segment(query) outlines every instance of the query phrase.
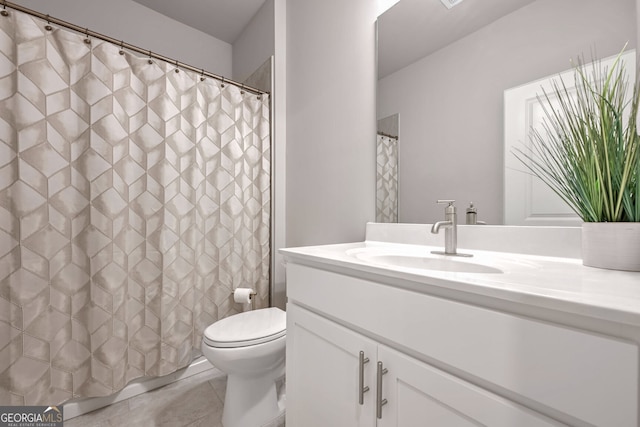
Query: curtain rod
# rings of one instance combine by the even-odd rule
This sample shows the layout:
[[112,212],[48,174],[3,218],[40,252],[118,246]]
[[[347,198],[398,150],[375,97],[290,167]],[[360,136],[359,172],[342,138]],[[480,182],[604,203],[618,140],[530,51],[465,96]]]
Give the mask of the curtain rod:
[[165,62],[174,65],[178,68],[189,70],[197,73],[204,77],[209,77],[220,81],[224,84],[230,84],[257,95],[266,94],[270,93],[235,81],[234,81],[204,70],[192,66],[139,47],[88,29],[76,25],[36,11],[20,5],[3,0],[1,4],[3,5],[2,15],[6,17],[8,13],[5,9],[8,7],[41,19],[47,22],[84,34],[88,37],[93,37],[110,43],[118,46],[122,49],[130,50]]
[[379,131],[376,133],[381,136],[390,138],[394,139],[398,139],[398,137],[397,135],[393,135],[389,134]]

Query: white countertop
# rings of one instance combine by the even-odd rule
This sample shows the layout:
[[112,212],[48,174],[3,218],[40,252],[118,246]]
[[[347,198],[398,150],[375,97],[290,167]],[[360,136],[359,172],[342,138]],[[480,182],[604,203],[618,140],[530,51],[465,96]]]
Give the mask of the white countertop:
[[390,266],[374,262],[357,254],[382,252],[394,254],[404,254],[424,251],[427,255],[432,250],[442,250],[441,246],[418,245],[372,241],[353,243],[313,246],[281,249],[286,261],[299,262],[317,268],[323,268],[355,276],[364,274],[369,279],[375,274],[384,283],[403,281],[412,285],[411,289],[424,285],[425,292],[435,288],[439,288],[489,297],[616,322],[640,326],[640,273],[599,269],[583,266],[580,259],[458,248],[459,252],[473,253],[473,258],[454,260],[492,266],[500,269],[502,273],[472,273],[450,272],[408,267]]

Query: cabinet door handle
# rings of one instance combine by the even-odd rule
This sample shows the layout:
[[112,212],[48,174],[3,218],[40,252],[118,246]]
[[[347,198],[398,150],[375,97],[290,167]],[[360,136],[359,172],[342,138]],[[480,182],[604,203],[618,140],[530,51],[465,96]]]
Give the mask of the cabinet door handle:
[[362,405],[364,404],[364,393],[369,391],[369,387],[364,385],[364,365],[369,362],[369,358],[365,358],[364,352],[360,350],[359,355],[359,404]]
[[377,387],[376,410],[376,415],[378,419],[382,419],[382,407],[387,403],[387,399],[382,399],[382,379],[383,375],[387,373],[389,369],[383,368],[383,362],[377,362]]

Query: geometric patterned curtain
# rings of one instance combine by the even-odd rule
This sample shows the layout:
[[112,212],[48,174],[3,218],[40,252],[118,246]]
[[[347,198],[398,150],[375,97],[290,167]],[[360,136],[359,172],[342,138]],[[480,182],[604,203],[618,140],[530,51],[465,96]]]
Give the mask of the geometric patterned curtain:
[[376,184],[376,222],[383,223],[398,223],[398,138],[379,134],[377,136],[377,161]]
[[0,17],[0,405],[53,405],[71,398],[110,395],[136,377],[165,375],[189,364],[208,324],[242,309],[232,300],[232,290],[242,285],[258,289],[257,307],[269,305],[270,163],[269,96],[258,96],[184,70],[166,63],[120,51],[119,47],[63,29],[45,30],[46,22],[16,11],[6,17]]

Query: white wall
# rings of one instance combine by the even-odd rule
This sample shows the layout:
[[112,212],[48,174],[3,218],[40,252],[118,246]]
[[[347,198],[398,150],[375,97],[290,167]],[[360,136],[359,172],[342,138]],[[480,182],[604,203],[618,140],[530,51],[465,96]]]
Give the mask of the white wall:
[[272,251],[273,249],[274,268],[273,275],[274,281],[272,301],[276,306],[284,308],[286,301],[285,272],[283,258],[276,250],[286,246],[286,176],[287,108],[287,54],[286,50],[287,44],[287,32],[286,23],[287,19],[286,0],[274,0],[274,81],[272,118],[274,118],[272,135],[274,151],[273,156],[275,173],[271,180],[274,186],[274,216],[272,233],[274,233]]
[[230,78],[232,74],[232,46],[227,43],[165,16],[131,0],[20,0],[19,4],[32,9],[109,36],[182,62]]
[[365,223],[375,219],[375,25],[378,3],[370,0],[288,0],[287,5],[287,198],[287,233],[286,245],[291,246],[362,240],[364,236]]
[[266,0],[263,5],[250,21],[243,31],[233,43],[233,80],[243,82],[248,77],[270,57],[274,54],[274,0]]
[[276,249],[286,246],[286,121],[286,34],[286,0],[267,0],[233,44],[233,62],[234,80],[243,81],[270,56],[274,55],[274,66],[273,87],[271,91],[272,101],[272,142],[273,151],[272,155],[274,174],[272,178],[273,194],[272,243],[272,280],[272,304],[283,309],[286,303],[285,288],[285,273],[283,265],[283,258]]
[[398,0],[378,0],[378,15],[380,15],[393,6],[400,1]]
[[601,58],[618,53],[627,40],[631,49],[636,44],[636,21],[635,0],[539,0],[381,80],[378,86],[378,118],[400,113],[399,200],[400,222],[423,223],[443,219],[443,207],[435,204],[436,199],[457,199],[460,219],[466,205],[472,200],[478,208],[478,219],[501,224],[503,217],[503,93],[506,89],[569,69],[571,65],[569,59],[583,53],[588,61],[593,46]]

